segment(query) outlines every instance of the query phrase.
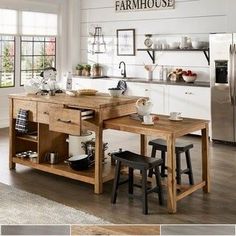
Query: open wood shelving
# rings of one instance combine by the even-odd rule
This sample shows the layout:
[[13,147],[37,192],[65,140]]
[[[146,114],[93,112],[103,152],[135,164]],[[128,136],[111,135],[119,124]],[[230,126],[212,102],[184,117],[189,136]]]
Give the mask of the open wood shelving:
[[[95,171],[94,167],[89,168],[88,170],[78,171],[73,170],[69,165],[63,162],[61,162],[57,164],[52,165],[47,163],[36,163],[32,162],[28,159],[22,159],[17,157],[13,157],[13,162],[19,164],[36,169],[50,173],[73,179],[85,182],[90,184],[94,184],[95,180]],[[114,174],[115,168],[110,162],[106,162],[108,163],[103,164],[103,183],[111,180],[114,178]]]
[[210,61],[210,50],[209,48],[197,49],[191,49],[193,48],[187,49],[151,49],[147,48],[143,49],[143,48],[141,49],[137,49],[137,51],[143,51],[147,52],[152,60],[152,61],[154,65],[156,60],[155,53],[156,52],[203,52],[209,65]]

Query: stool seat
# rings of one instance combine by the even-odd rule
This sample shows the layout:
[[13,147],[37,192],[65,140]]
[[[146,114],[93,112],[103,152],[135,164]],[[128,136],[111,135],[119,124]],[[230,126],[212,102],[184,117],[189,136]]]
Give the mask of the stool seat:
[[136,169],[140,169],[140,170],[144,168],[146,169],[150,169],[156,166],[160,166],[163,162],[163,160],[161,159],[159,159],[148,157],[141,155],[128,151],[122,151],[124,152],[119,152],[112,155],[113,159],[116,160],[122,161],[123,164]]
[[[167,147],[166,140],[160,139],[157,139],[149,141],[149,145],[155,146],[156,149],[162,151],[167,152]],[[175,150],[176,154],[178,152],[185,152],[190,149],[193,148],[193,144],[191,143],[187,143],[176,141],[175,146]]]
[[[163,159],[152,158],[141,155],[128,151],[113,153],[112,157],[116,162],[115,174],[113,186],[111,201],[112,204],[115,204],[116,202],[118,187],[123,184],[128,182],[128,193],[133,195],[133,187],[141,187],[134,184],[134,175],[133,173],[135,169],[139,169],[142,176],[142,186],[141,184],[142,191],[143,213],[148,215],[148,209],[147,194],[154,192],[158,193],[160,206],[163,204],[163,195],[161,182],[161,178],[159,168],[163,163]],[[147,185],[147,171],[153,169],[156,179],[156,187],[150,189]],[[121,165],[128,166],[129,171],[128,180],[120,182]]]
[[[188,143],[176,141],[175,145],[176,163],[176,174],[177,184],[181,184],[181,174],[185,174],[189,176],[189,181],[190,185],[193,185],[194,183],[192,167],[190,153],[190,149],[194,147],[192,143]],[[152,153],[151,155],[154,159],[156,156],[156,151],[161,151],[161,158],[163,162],[161,166],[161,175],[162,177],[166,177],[166,168],[167,170],[166,164],[166,160],[167,145],[166,140],[160,139],[157,139],[149,141],[149,145],[153,146],[152,147]],[[185,169],[181,169],[181,153],[185,153],[186,159],[187,168]],[[152,175],[152,170],[150,170],[149,175],[150,178]]]

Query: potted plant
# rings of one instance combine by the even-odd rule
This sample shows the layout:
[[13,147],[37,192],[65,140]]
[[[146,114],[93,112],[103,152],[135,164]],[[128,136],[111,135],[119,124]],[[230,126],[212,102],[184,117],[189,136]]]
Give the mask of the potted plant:
[[99,63],[95,63],[93,66],[93,71],[92,69],[93,73],[93,76],[101,76],[102,74],[102,67]]
[[83,75],[86,76],[90,76],[91,69],[91,65],[87,64],[85,65],[84,66],[83,71]]
[[78,64],[76,67],[76,72],[78,76],[81,76],[82,74],[82,70],[83,72],[84,66],[82,64]]

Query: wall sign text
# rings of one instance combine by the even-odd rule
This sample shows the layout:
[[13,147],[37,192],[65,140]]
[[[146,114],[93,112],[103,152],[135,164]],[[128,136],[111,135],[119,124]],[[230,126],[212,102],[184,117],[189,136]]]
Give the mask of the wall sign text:
[[134,11],[141,10],[150,10],[169,9],[173,9],[175,6],[175,0],[116,0],[115,3],[115,11],[118,12]]

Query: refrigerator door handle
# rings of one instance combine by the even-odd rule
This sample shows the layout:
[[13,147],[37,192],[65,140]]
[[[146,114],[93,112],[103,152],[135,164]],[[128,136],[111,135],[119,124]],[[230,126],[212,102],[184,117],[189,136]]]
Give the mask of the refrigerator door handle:
[[233,89],[232,80],[232,76],[234,72],[233,71],[233,58],[235,45],[230,44],[229,51],[230,55],[229,68],[229,86],[230,96],[231,104],[234,105],[234,98],[232,90]]

